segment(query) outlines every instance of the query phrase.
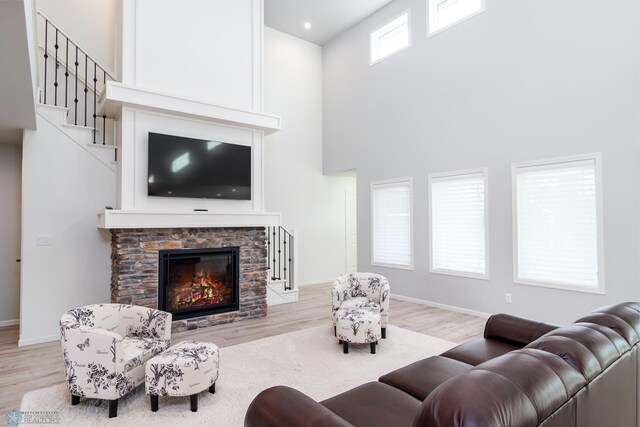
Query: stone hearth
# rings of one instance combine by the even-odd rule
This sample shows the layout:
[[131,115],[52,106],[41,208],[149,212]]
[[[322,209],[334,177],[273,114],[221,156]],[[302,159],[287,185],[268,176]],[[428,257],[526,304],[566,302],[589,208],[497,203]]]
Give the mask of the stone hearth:
[[264,227],[237,228],[112,229],[112,257],[111,301],[115,303],[132,304],[153,308],[158,308],[158,278],[159,260],[158,251],[164,249],[181,249],[214,248],[240,246],[240,306],[238,311],[229,312],[174,321],[172,331],[178,332],[251,318],[264,317],[267,311],[266,297],[267,263],[266,231]]

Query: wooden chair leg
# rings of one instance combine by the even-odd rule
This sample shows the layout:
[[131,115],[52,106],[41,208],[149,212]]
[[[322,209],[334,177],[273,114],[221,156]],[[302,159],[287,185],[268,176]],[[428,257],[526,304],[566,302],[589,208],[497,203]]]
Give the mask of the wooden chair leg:
[[343,341],[343,352],[346,354],[348,354],[349,350],[349,342],[347,341]]
[[198,408],[198,395],[196,394],[190,396],[191,411],[193,412],[197,412]]
[[371,342],[370,345],[371,350],[371,354],[376,354],[376,346],[377,342]]
[[334,336],[337,336],[337,326],[334,326]]
[[152,412],[157,412],[159,407],[159,396],[157,395],[150,395],[150,399],[151,407]]
[[209,391],[210,394],[215,394],[215,382],[214,384],[210,386]]
[[71,404],[74,406],[79,404],[80,402],[80,396],[72,395],[71,396]]
[[116,400],[109,400],[109,418],[113,418],[117,417],[118,405],[118,399],[114,399]]
[[386,328],[381,328],[381,335],[383,339],[386,339]]

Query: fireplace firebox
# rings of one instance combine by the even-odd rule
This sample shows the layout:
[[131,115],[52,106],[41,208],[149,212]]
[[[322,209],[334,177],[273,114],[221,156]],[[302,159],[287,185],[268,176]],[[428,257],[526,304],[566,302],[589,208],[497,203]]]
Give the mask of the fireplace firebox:
[[160,310],[171,312],[176,320],[239,310],[239,247],[225,247],[219,248],[164,250],[159,251],[159,271],[158,306]]

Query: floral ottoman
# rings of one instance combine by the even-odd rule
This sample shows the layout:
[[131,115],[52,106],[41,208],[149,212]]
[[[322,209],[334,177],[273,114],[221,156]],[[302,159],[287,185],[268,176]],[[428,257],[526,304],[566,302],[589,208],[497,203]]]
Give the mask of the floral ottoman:
[[219,356],[218,347],[213,343],[193,341],[183,341],[150,359],[145,366],[145,390],[151,399],[151,408],[154,413],[158,410],[159,396],[190,396],[191,402],[191,411],[196,413],[198,404],[198,393],[207,389],[211,394],[215,393],[215,383],[218,377],[219,363]]
[[340,309],[335,312],[336,326],[336,334],[343,346],[344,353],[348,353],[349,343],[357,343],[361,344],[370,343],[372,355],[376,353],[376,346],[378,341],[381,337],[381,316],[379,311],[368,308],[350,308],[346,309]]

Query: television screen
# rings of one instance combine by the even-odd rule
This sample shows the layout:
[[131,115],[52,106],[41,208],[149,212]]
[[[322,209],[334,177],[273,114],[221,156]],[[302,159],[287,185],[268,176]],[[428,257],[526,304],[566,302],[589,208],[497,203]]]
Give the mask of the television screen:
[[251,147],[247,146],[154,133],[149,133],[148,144],[148,196],[220,199],[251,200]]

